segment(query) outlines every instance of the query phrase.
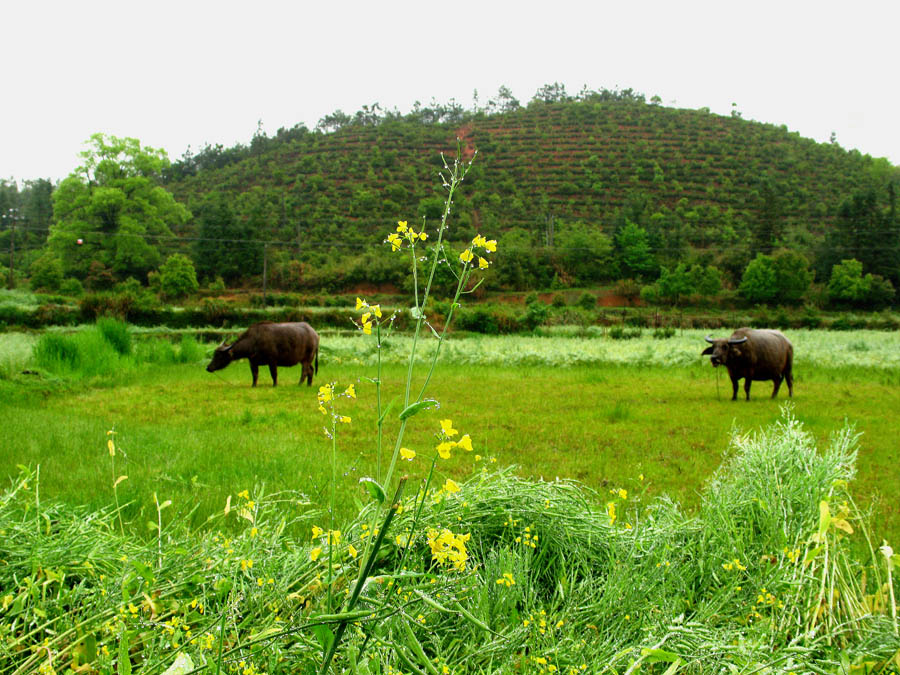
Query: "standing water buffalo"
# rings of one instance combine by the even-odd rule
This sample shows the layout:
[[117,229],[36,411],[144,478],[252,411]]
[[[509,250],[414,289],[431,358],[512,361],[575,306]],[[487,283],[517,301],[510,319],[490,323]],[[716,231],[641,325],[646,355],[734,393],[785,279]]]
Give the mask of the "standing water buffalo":
[[790,396],[792,396],[793,379],[792,374],[793,348],[787,338],[778,330],[758,330],[747,328],[738,328],[728,339],[713,339],[708,336],[704,339],[712,345],[703,351],[702,355],[711,355],[711,362],[714,367],[724,365],[727,369],[733,385],[733,400],[737,400],[738,382],[741,378],[745,378],[744,389],[748,401],[752,380],[772,380],[774,384],[772,398],[776,397],[783,380],[787,381]]
[[311,385],[313,375],[318,369],[318,357],[319,337],[315,330],[306,322],[284,323],[262,322],[251,326],[234,342],[230,345],[223,344],[216,348],[211,363],[206,367],[209,373],[225,368],[233,361],[244,358],[249,359],[254,388],[257,384],[259,365],[268,365],[273,382],[273,386],[277,386],[277,366],[287,367],[302,363],[300,383],[306,378],[308,386]]

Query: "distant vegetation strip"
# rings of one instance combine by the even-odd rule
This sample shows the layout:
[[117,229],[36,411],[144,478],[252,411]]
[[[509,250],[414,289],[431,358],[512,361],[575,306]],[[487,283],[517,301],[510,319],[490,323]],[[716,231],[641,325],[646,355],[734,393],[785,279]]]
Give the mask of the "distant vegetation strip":
[[[510,367],[519,366],[563,367],[608,364],[639,367],[680,367],[707,363],[700,355],[708,330],[687,329],[660,340],[649,331],[626,339],[613,338],[599,330],[554,336],[473,336],[456,339],[445,344],[438,362],[449,364]],[[28,368],[43,368],[58,374],[110,374],[146,363],[196,363],[209,355],[212,344],[199,342],[189,331],[172,340],[130,332],[120,323],[105,319],[98,327],[90,327],[73,334],[50,332],[42,336],[14,333],[0,334],[0,377],[13,377]],[[833,332],[800,329],[786,332],[794,345],[796,371],[801,381],[810,375],[810,368],[861,368],[900,373],[900,332],[884,331]],[[378,357],[373,345],[359,336],[342,332],[322,334],[321,363],[326,370],[329,363],[373,365]],[[399,333],[383,338],[381,358],[385,363],[404,363],[412,337]],[[418,358],[426,362],[431,356],[427,341]]]

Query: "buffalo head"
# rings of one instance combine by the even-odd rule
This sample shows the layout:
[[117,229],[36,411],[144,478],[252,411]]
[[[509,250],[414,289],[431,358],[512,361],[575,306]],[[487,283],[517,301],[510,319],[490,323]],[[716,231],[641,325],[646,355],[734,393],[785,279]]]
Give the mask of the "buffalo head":
[[715,367],[728,364],[729,359],[734,359],[742,357],[742,349],[741,345],[747,341],[748,337],[714,339],[707,335],[705,339],[711,346],[702,351],[700,355],[711,355],[711,364]]
[[209,372],[213,372],[224,368],[232,362],[233,356],[231,351],[232,345],[227,345],[224,343],[215,349],[212,359],[206,369]]

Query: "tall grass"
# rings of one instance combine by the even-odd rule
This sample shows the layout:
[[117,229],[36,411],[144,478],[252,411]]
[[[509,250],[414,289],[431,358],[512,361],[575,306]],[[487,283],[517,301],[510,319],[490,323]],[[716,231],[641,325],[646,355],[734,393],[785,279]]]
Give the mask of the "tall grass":
[[[822,453],[788,408],[781,421],[754,434],[734,433],[726,461],[703,492],[700,513],[690,518],[670,499],[643,500],[640,491],[615,486],[599,494],[571,481],[528,481],[486,465],[453,489],[434,487],[405,498],[363,592],[334,672],[370,672],[566,673],[681,672],[890,672],[900,648],[884,557],[866,543],[872,536],[849,491],[854,471],[856,435],[849,426],[838,430]],[[254,673],[309,672],[320,662],[322,648],[316,636],[342,618],[321,614],[326,598],[324,558],[310,555],[319,541],[285,536],[285,529],[308,530],[322,518],[296,493],[244,492],[233,497],[200,531],[187,525],[186,508],[164,510],[146,542],[119,534],[114,507],[89,511],[40,500],[38,476],[25,472],[0,495],[0,636],[0,671],[24,673],[42,666],[90,666],[102,672],[161,672],[181,654],[196,666],[214,670],[220,642],[225,669]],[[347,589],[356,575],[355,555],[371,536],[371,505],[343,524],[332,567],[335,587]],[[465,564],[455,567],[442,562],[435,541],[444,530],[465,534]],[[229,520],[240,526],[229,536],[218,531]]]
[[122,321],[109,318],[100,318],[96,324],[75,332],[65,333],[57,331],[47,332],[40,336],[33,348],[32,361],[36,367],[55,376],[76,380],[97,377],[117,377],[138,370],[149,364],[174,363],[193,363],[203,359],[205,351],[191,334],[183,334],[177,344],[161,339],[146,339],[135,343],[131,327]]

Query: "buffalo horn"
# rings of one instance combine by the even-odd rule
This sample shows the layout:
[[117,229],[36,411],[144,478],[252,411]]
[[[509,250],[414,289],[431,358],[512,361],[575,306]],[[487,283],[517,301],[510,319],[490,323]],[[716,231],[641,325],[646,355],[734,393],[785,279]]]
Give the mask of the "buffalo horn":
[[745,336],[741,338],[730,338],[728,342],[730,344],[740,344],[746,342],[748,338]]
[[705,338],[705,340],[709,343],[713,344],[715,341],[710,337],[712,336],[707,335]]

